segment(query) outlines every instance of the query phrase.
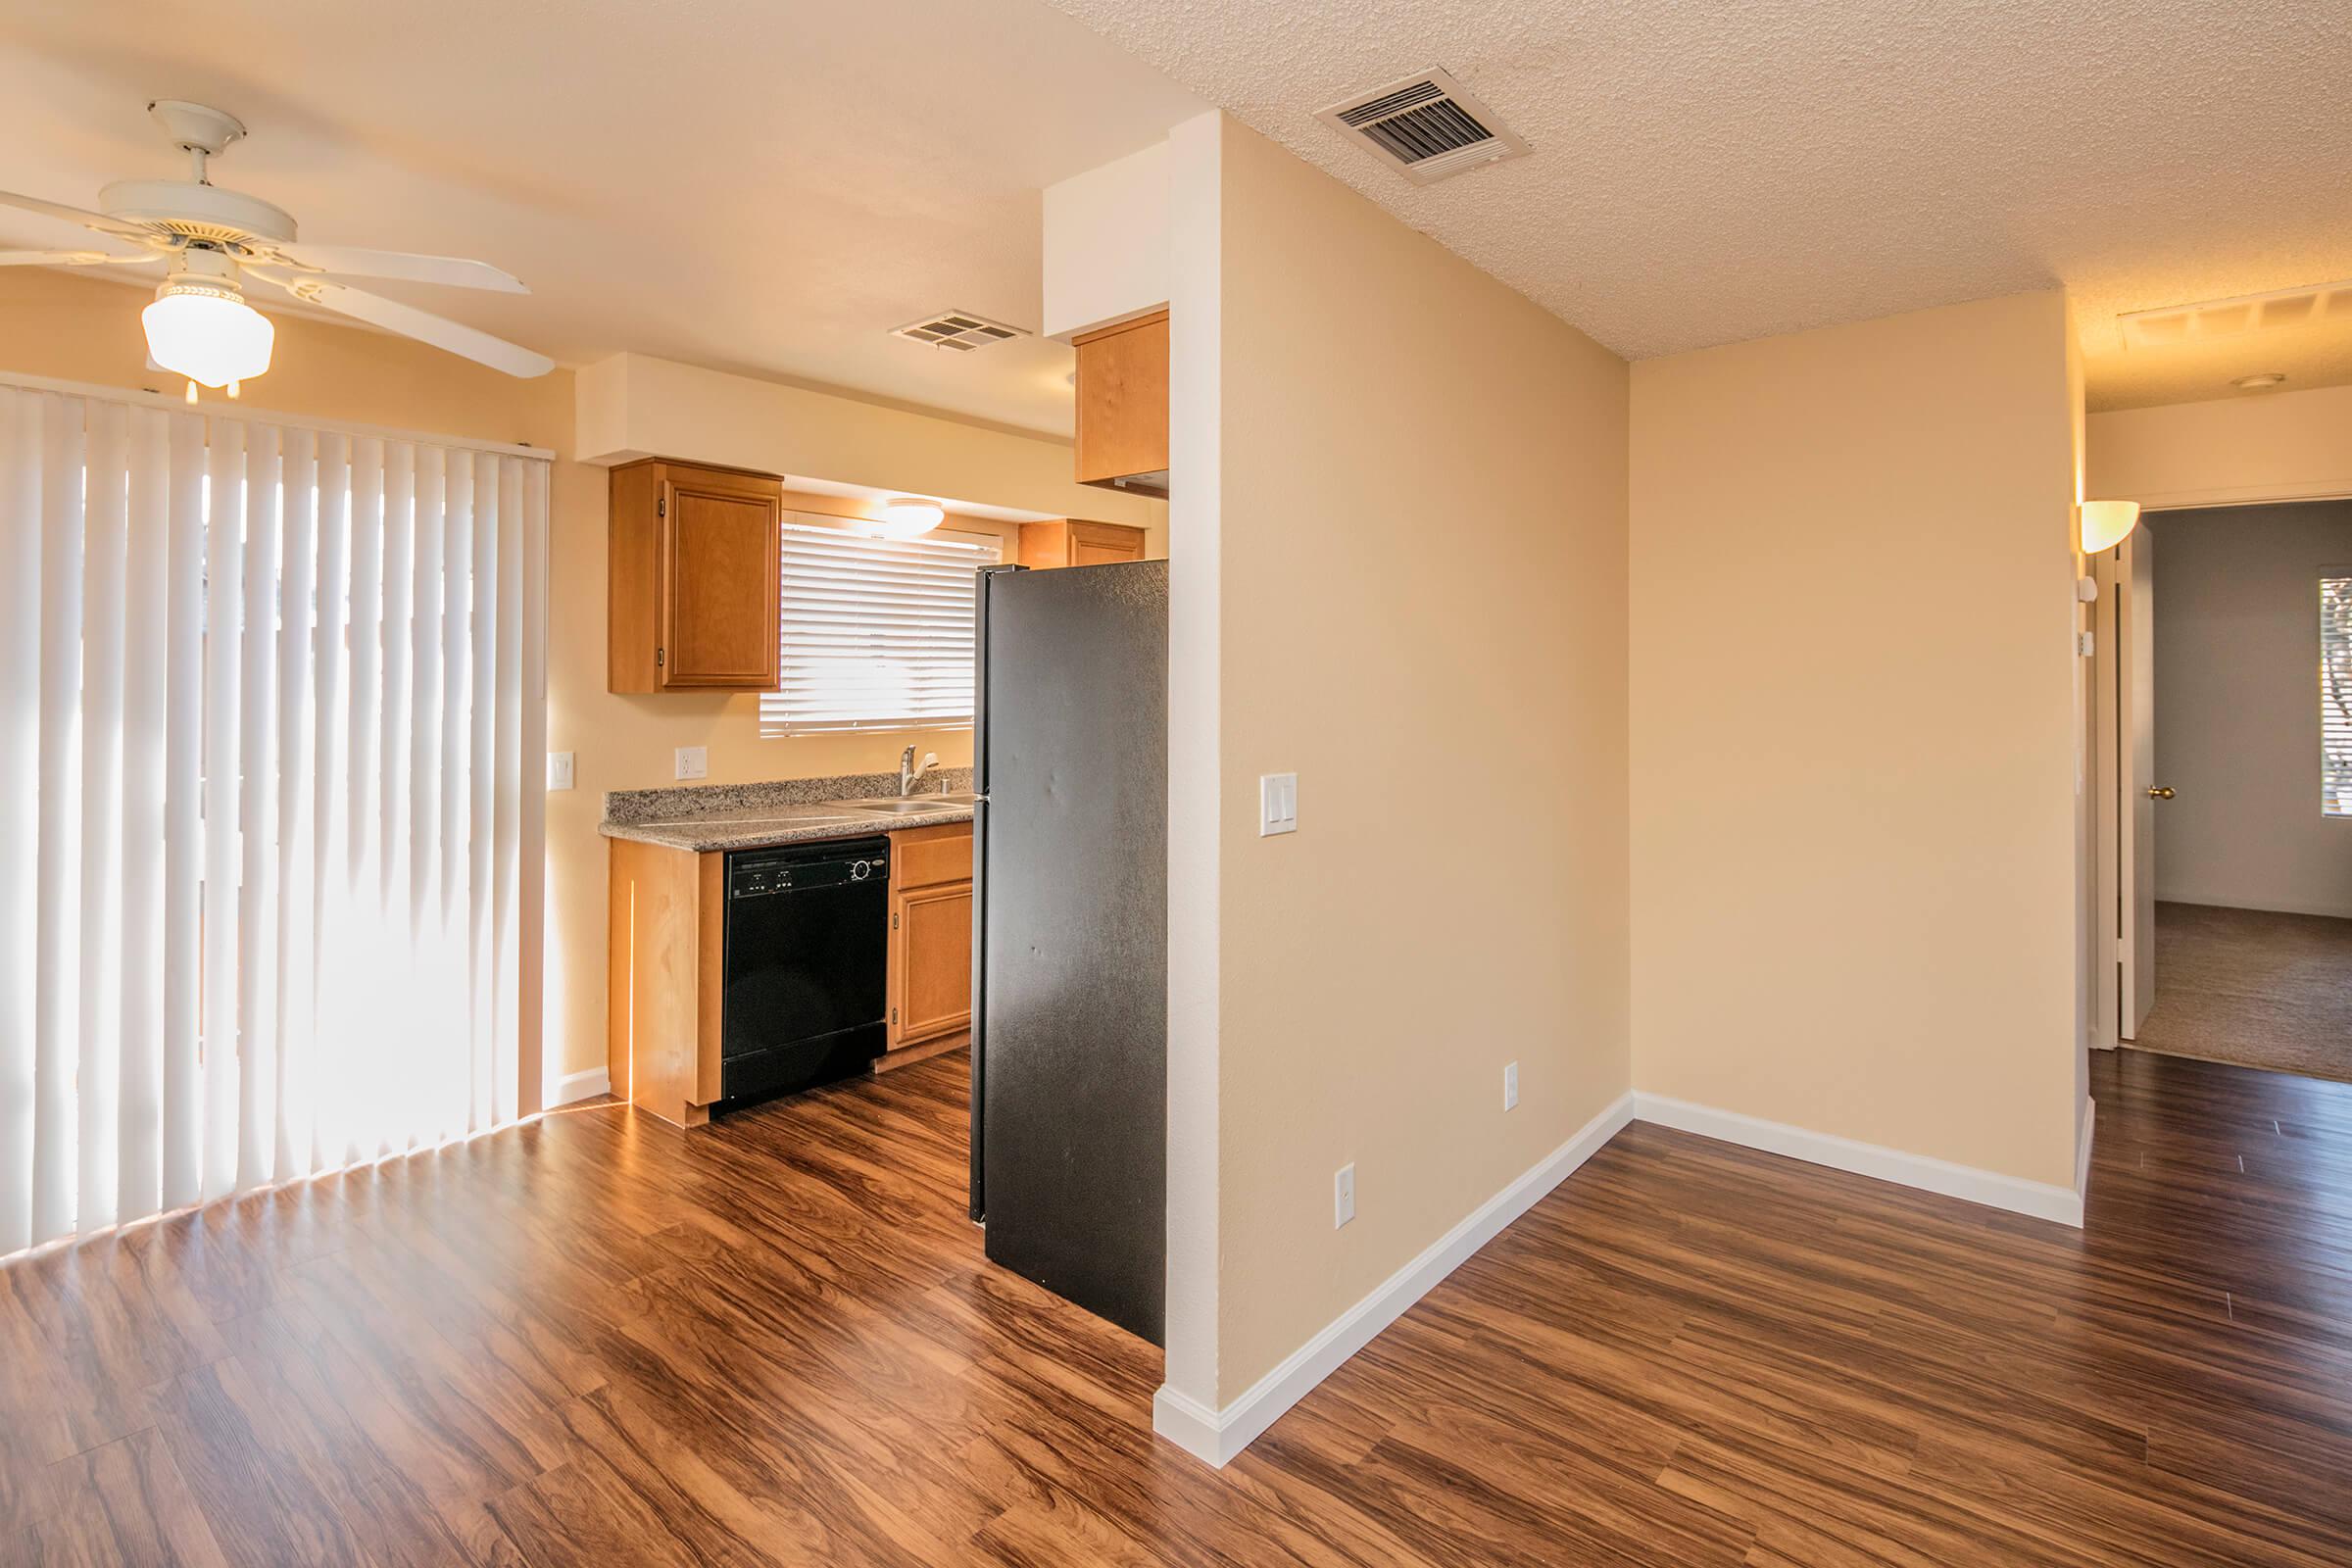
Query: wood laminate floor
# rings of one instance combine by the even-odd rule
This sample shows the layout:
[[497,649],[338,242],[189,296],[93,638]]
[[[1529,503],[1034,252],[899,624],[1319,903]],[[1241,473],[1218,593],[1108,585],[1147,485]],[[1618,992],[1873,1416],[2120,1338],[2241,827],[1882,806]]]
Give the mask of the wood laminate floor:
[[2135,1049],[2352,1081],[2352,919],[2171,903],[2156,905],[2157,999],[2132,1044]]
[[963,1215],[963,1057],[946,1057],[682,1136],[624,1108],[570,1113],[435,1154],[205,1210],[0,1268],[0,1562],[314,1564],[2346,1564],[2352,1549],[2352,1088],[2167,1058],[2108,1053],[2093,1063],[2100,1111],[2087,1229],[2078,1232],[1636,1125],[1347,1365],[1220,1476],[1148,1434],[1156,1352],[986,1264]]

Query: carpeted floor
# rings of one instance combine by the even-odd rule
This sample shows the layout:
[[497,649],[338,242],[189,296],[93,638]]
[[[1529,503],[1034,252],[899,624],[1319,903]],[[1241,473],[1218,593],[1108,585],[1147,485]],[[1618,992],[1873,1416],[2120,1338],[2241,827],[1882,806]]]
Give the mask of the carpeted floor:
[[2168,903],[2157,905],[2157,1001],[2132,1045],[2138,1049],[2352,1082],[2352,920]]

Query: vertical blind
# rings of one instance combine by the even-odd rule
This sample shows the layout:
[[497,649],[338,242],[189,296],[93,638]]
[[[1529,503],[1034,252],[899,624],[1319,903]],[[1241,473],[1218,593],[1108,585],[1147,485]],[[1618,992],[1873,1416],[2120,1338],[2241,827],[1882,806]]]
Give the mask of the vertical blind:
[[2352,817],[2352,575],[2326,575],[2321,578],[2322,809],[2325,816]]
[[537,926],[541,797],[520,785],[544,736],[542,637],[548,465],[534,459],[0,385],[0,1252],[466,1134],[525,1111],[522,942]]
[[1000,543],[991,536],[937,533],[910,540],[876,539],[841,528],[787,520],[782,529],[780,688],[761,697],[761,734],[769,737],[836,731],[966,726],[973,722],[976,571],[1000,561]]

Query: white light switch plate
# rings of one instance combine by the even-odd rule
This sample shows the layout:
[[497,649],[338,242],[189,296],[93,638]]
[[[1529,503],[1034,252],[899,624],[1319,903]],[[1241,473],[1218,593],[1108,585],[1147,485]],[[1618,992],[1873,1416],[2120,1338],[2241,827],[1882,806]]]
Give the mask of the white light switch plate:
[[1514,1061],[1505,1065],[1503,1072],[1503,1109],[1508,1110],[1516,1107],[1519,1096],[1518,1063]]
[[675,748],[675,778],[680,781],[706,779],[708,774],[707,748],[700,746]]
[[1296,832],[1298,824],[1298,776],[1295,772],[1260,775],[1261,794],[1260,836]]
[[1351,1162],[1339,1170],[1335,1176],[1335,1229],[1345,1226],[1355,1216],[1355,1191],[1354,1168]]
[[572,790],[575,786],[575,754],[570,752],[548,753],[546,787],[550,792]]

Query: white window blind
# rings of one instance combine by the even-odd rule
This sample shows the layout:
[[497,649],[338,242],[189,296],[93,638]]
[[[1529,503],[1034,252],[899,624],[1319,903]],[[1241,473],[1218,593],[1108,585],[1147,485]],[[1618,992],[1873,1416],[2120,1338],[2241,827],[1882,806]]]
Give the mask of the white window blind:
[[2328,575],[2321,578],[2322,802],[2323,815],[2352,818],[2352,575]]
[[537,923],[542,795],[523,786],[544,747],[544,578],[549,465],[534,459],[0,385],[0,1252],[467,1134],[537,1108],[523,1085],[525,955]]
[[781,689],[761,697],[761,734],[772,737],[870,729],[895,730],[970,725],[974,707],[976,572],[1001,560],[1000,542],[991,536],[938,532],[913,540],[882,540],[836,527],[787,519],[782,531]]

